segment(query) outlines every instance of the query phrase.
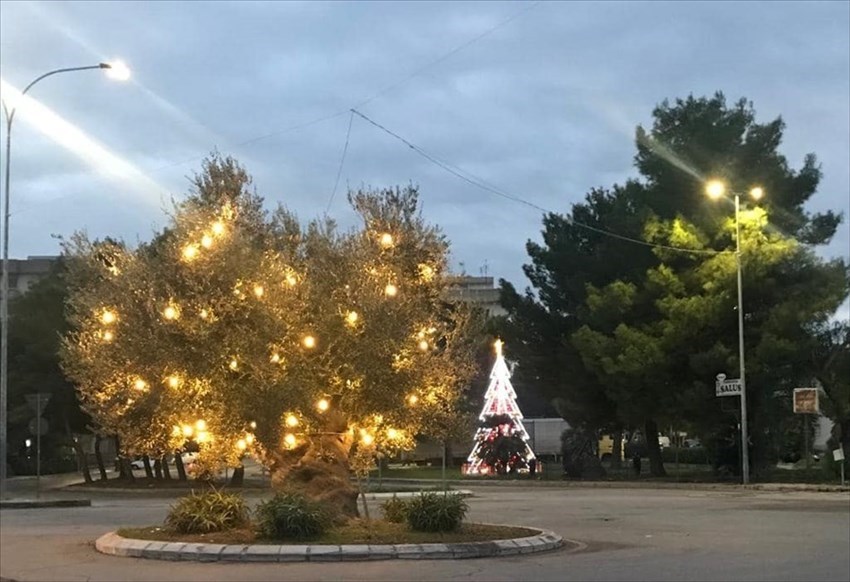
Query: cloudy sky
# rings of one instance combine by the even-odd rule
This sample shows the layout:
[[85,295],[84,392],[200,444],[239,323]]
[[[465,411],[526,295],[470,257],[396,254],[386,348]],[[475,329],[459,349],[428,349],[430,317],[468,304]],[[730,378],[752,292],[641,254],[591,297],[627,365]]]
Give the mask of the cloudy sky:
[[[117,235],[130,242],[148,239],[166,220],[163,210],[170,198],[183,196],[202,157],[215,148],[244,162],[270,207],[283,202],[306,220],[328,212],[346,226],[354,222],[345,200],[346,187],[419,184],[426,218],[442,226],[453,243],[453,268],[478,275],[486,263],[489,274],[524,284],[525,240],[539,238],[540,212],[473,187],[424,159],[397,140],[347,111],[352,107],[440,159],[549,210],[566,211],[593,186],[609,186],[636,174],[632,166],[634,126],[651,123],[651,109],[662,99],[724,92],[731,101],[745,95],[754,102],[760,122],[782,115],[788,125],[781,150],[796,169],[807,152],[816,152],[825,176],[810,209],[850,211],[850,2],[634,2],[454,3],[47,2],[0,2],[0,72],[7,95],[48,70],[122,58],[134,71],[130,83],[111,82],[96,70],[47,78],[29,93],[38,102],[19,114],[13,129],[11,255],[17,257],[58,253],[53,235],[86,228],[91,236]],[[849,256],[850,230],[846,221],[824,256]],[[331,199],[350,122],[349,144],[335,198]]]

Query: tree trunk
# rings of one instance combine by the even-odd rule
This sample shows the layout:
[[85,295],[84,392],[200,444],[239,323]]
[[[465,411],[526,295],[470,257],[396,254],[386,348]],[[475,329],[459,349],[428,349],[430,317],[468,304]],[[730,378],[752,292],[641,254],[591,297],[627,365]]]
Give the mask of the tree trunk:
[[667,476],[664,468],[658,436],[658,428],[656,422],[650,419],[645,422],[645,435],[647,446],[648,455],[650,463],[650,472],[652,476],[659,477]]
[[102,438],[100,434],[95,434],[95,455],[101,481],[106,481],[108,478],[102,454],[100,447]]
[[153,468],[155,477],[157,480],[161,480],[163,476],[162,473],[162,469],[161,462],[160,458],[154,458]]
[[135,477],[132,470],[131,463],[130,459],[121,455],[119,458],[119,479],[124,480],[131,482],[135,482]]
[[335,510],[339,517],[358,517],[357,501],[358,489],[352,485],[348,455],[353,444],[353,436],[347,431],[347,424],[343,418],[327,415],[325,432],[288,450],[283,443],[277,448],[271,451],[268,459],[274,488],[294,490]]
[[63,413],[63,419],[67,436],[73,447],[77,458],[79,470],[80,470],[84,478],[85,483],[92,483],[93,481],[89,468],[87,456],[83,450],[81,445],[78,440],[72,433],[67,415],[67,413]]
[[154,476],[150,461],[150,458],[147,454],[142,457],[145,474],[147,478],[153,480]]
[[244,479],[245,470],[244,466],[240,466],[235,468],[232,475],[230,480],[229,485],[235,487],[240,487],[243,485]]
[[184,464],[183,464],[181,452],[177,450],[174,455],[175,465],[177,470],[178,476],[178,481],[187,481],[187,476]]
[[611,465],[611,470],[620,470],[622,465],[622,443],[623,433],[622,428],[618,428],[613,434],[612,454]]
[[165,480],[171,480],[172,478],[169,465],[167,459],[167,455],[163,455],[160,460],[163,476]]

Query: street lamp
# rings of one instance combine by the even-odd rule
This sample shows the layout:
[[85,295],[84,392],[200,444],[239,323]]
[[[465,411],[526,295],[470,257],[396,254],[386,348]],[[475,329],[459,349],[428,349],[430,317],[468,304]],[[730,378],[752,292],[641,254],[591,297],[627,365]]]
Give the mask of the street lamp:
[[[6,492],[8,436],[8,407],[7,390],[8,368],[8,296],[9,292],[8,273],[9,224],[10,218],[10,167],[11,131],[17,104],[4,101],[2,105],[6,122],[4,221],[2,247],[2,281],[0,285],[0,498],[4,497]],[[26,86],[16,98],[19,99],[26,95],[29,90],[41,80],[57,74],[98,69],[103,69],[109,77],[118,80],[128,80],[130,73],[128,67],[120,61],[113,61],[90,66],[63,68],[50,71],[38,77]]]
[[[745,372],[742,291],[742,274],[740,236],[740,196],[737,192],[733,192],[735,203],[736,254],[737,281],[738,321],[740,380],[741,430],[742,470],[742,479],[744,485],[749,483],[748,429]],[[719,199],[726,193],[726,185],[721,180],[711,180],[706,185],[705,189],[708,196],[713,199]],[[756,200],[762,199],[765,191],[759,187],[754,187],[749,192],[750,197]]]

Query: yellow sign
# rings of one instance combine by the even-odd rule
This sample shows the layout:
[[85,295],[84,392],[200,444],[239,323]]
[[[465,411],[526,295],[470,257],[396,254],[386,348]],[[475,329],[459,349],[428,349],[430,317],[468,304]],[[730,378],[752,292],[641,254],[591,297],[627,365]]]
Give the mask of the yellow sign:
[[819,401],[817,388],[795,388],[793,394],[793,409],[794,413],[805,414],[819,414]]

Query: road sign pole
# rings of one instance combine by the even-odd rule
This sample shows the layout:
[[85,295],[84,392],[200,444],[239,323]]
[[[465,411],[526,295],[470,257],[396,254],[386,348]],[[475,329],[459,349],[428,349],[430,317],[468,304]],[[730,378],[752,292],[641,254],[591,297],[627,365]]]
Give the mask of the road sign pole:
[[809,432],[808,428],[807,415],[803,414],[802,416],[803,420],[804,444],[805,466],[808,471],[810,468],[809,439]]
[[36,492],[36,499],[40,499],[40,478],[41,440],[41,393],[37,393],[37,409],[38,411],[36,425],[37,423],[36,436],[37,460],[37,469]]

